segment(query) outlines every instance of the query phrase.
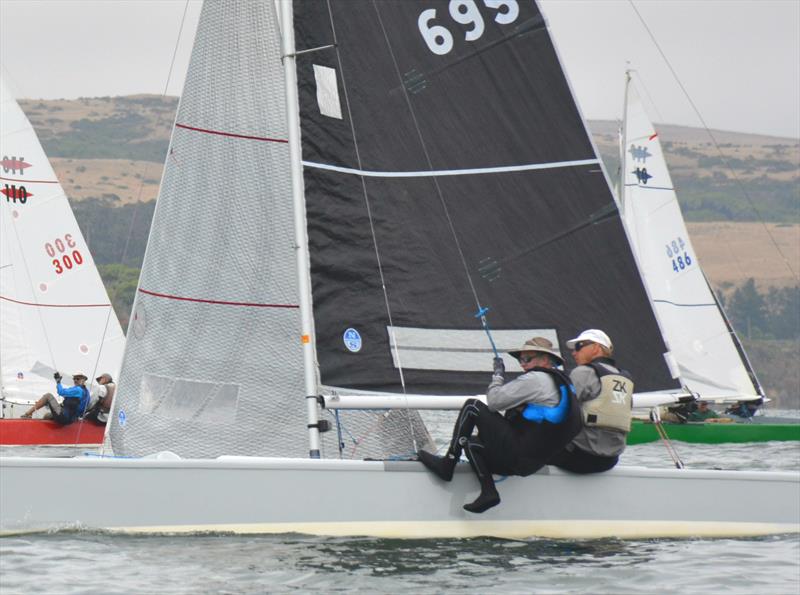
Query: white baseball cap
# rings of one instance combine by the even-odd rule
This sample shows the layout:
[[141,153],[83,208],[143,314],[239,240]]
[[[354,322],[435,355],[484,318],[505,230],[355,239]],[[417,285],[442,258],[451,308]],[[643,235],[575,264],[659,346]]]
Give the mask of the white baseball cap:
[[606,333],[598,329],[589,329],[580,333],[579,336],[566,342],[567,347],[571,349],[575,346],[576,343],[585,341],[599,344],[609,349],[613,348],[612,342]]

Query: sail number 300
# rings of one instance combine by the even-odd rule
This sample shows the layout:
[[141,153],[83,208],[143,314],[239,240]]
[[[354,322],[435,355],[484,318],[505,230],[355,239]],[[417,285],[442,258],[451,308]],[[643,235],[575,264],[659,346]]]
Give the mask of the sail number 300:
[[47,242],[44,246],[47,255],[51,258],[56,274],[62,274],[65,270],[69,270],[76,266],[83,264],[83,257],[79,250],[76,249],[76,243],[71,234],[66,234],[63,239],[59,238],[55,239],[54,242]]
[[[453,49],[455,39],[449,29],[442,25],[430,25],[437,16],[437,9],[426,9],[418,16],[418,28],[424,40],[431,52],[438,55],[445,55]],[[448,7],[452,20],[461,25],[472,26],[465,33],[465,41],[475,41],[483,35],[485,27],[484,19],[475,0],[451,0]],[[505,25],[515,22],[519,15],[519,6],[517,0],[482,0],[485,7],[498,11],[494,18],[498,24]]]

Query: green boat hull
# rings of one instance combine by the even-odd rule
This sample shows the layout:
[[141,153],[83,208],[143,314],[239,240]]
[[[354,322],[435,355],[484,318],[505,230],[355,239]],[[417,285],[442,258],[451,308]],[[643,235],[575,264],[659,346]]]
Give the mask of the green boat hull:
[[[743,422],[723,423],[685,423],[681,424],[664,422],[663,426],[669,439],[690,443],[703,443],[710,444],[760,442],[775,441],[800,441],[800,423],[780,424],[768,424]],[[653,423],[634,420],[631,431],[628,435],[627,444],[632,445],[653,442],[659,440],[659,435]]]

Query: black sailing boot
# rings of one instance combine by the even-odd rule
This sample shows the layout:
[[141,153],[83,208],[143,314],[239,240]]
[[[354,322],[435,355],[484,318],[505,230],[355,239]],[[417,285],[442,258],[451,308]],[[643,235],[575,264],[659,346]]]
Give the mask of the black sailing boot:
[[419,461],[441,479],[445,481],[451,481],[458,458],[449,451],[442,458],[424,450],[418,450],[418,457]]
[[480,451],[484,447],[480,444],[471,441],[467,443],[465,450],[470,464],[480,483],[481,491],[480,495],[471,503],[463,505],[463,508],[469,512],[478,513],[482,513],[500,503],[500,496],[496,489],[493,478],[483,457]]

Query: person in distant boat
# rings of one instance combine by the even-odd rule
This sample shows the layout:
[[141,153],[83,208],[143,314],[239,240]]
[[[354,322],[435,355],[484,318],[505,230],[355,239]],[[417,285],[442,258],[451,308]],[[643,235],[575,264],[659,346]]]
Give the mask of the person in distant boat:
[[60,404],[51,392],[45,394],[21,417],[30,419],[36,411],[47,405],[50,410],[50,417],[57,423],[61,425],[68,425],[72,423],[82,415],[90,399],[89,390],[84,386],[88,377],[81,373],[73,375],[73,387],[63,387],[61,383],[62,377],[59,372],[55,372],[54,377],[57,384],[57,394],[64,398]]
[[734,405],[726,409],[725,413],[739,417],[746,418],[753,417],[763,403],[763,399],[756,399],[758,400],[744,401],[740,401]]
[[697,404],[697,409],[689,413],[688,417],[688,421],[703,421],[715,419],[720,417],[718,413],[712,409],[710,409],[707,401],[700,400]]
[[105,372],[95,379],[97,383],[91,391],[91,401],[84,418],[95,422],[102,425],[106,424],[115,392],[116,386],[111,375]]
[[[552,456],[564,448],[581,430],[580,409],[568,376],[556,367],[564,364],[562,358],[549,340],[542,337],[534,337],[517,350],[508,353],[518,360],[525,374],[505,384],[505,364],[499,356],[494,359],[494,373],[487,391],[487,405],[476,399],[468,399],[460,411],[454,428],[452,440],[444,456],[440,457],[424,450],[418,452],[419,460],[445,482],[451,480],[457,463],[463,450],[480,484],[481,491],[476,500],[463,506],[468,512],[481,513],[501,502],[492,474],[528,476],[541,469]],[[472,435],[477,428],[478,436]]]
[[613,344],[606,333],[597,329],[588,329],[567,343],[578,366],[570,374],[582,410],[583,429],[567,447],[553,458],[549,463],[565,470],[577,473],[592,473],[605,471],[614,467],[625,448],[627,435],[630,431],[632,399],[634,383],[630,374],[618,368],[613,358]]

